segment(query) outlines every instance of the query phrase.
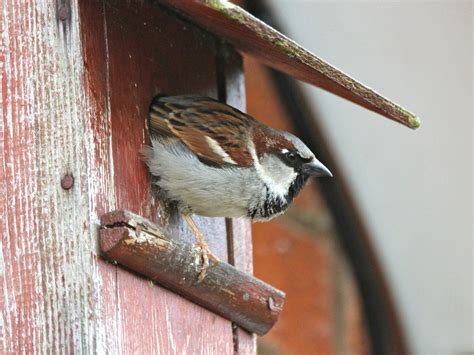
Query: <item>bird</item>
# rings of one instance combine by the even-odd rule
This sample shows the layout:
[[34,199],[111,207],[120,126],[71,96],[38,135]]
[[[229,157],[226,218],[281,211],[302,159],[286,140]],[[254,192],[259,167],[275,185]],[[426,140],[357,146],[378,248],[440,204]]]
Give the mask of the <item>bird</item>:
[[311,176],[325,176],[332,177],[330,170],[318,160],[309,148],[298,138],[292,134],[266,125],[249,115],[231,106],[206,96],[188,95],[173,96],[159,95],[154,97],[150,105],[148,119],[151,147],[146,147],[144,152],[145,160],[161,198],[175,204],[197,239],[197,244],[202,253],[202,267],[198,278],[200,282],[204,279],[210,260],[218,264],[219,258],[211,252],[202,234],[192,219],[193,214],[210,217],[225,217],[230,218],[245,217],[255,221],[264,221],[269,220],[283,213]]

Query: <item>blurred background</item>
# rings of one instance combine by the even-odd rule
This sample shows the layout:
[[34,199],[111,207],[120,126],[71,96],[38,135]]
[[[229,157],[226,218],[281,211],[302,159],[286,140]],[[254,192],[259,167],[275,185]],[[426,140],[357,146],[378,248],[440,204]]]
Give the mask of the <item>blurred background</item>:
[[[362,220],[364,236],[353,230],[352,240],[367,239],[362,243],[368,256],[374,256],[375,263],[366,266],[365,259],[351,252],[351,234],[339,232],[334,216],[337,210],[327,204],[326,182],[316,181],[306,188],[288,213],[271,223],[253,225],[254,239],[255,273],[259,277],[287,292],[287,300],[281,319],[270,333],[259,340],[259,353],[264,354],[367,354],[384,348],[383,341],[374,337],[378,327],[392,338],[391,349],[414,354],[474,354],[473,309],[473,147],[472,142],[473,122],[473,47],[473,4],[469,1],[318,1],[272,0],[265,3],[264,10],[250,1],[243,5],[267,22],[276,21],[283,32],[320,57],[415,113],[422,119],[421,128],[413,131],[330,94],[301,83],[298,87],[314,117],[319,131],[328,142],[319,142],[329,153],[354,203],[352,207]],[[248,112],[271,125],[295,131],[294,120],[284,103],[286,97],[273,73],[250,58],[245,58]],[[360,286],[373,281],[359,275],[370,275],[371,267],[377,275],[375,288],[384,303],[378,310],[369,310],[372,299],[367,300]],[[331,169],[335,168],[327,161],[323,161]]]

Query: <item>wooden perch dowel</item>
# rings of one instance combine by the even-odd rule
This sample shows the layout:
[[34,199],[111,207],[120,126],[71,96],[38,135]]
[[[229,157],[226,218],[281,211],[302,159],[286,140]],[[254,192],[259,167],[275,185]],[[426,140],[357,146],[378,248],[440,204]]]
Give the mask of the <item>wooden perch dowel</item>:
[[166,232],[158,226],[143,218],[125,210],[119,210],[103,215],[101,219],[102,227],[100,231],[100,248],[106,258],[115,261],[133,271],[143,275],[161,285],[210,310],[232,321],[251,332],[261,335],[265,334],[276,322],[282,310],[285,294],[251,275],[247,274],[224,262],[215,263],[211,262],[203,281],[198,282],[202,261],[200,249],[190,244],[167,237]]

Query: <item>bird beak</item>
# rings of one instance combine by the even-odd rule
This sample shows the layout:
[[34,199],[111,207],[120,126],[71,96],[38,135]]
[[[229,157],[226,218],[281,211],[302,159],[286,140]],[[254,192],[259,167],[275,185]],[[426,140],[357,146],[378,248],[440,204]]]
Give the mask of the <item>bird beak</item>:
[[331,177],[333,176],[329,169],[316,159],[311,160],[313,161],[303,164],[301,169],[302,173],[313,176],[319,176],[317,177],[327,176]]

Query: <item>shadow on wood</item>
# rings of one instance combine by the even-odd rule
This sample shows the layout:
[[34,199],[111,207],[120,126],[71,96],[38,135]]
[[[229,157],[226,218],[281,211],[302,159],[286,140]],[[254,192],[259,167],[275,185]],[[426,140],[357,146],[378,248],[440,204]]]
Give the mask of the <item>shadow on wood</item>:
[[203,282],[197,282],[201,269],[201,250],[193,245],[167,237],[166,232],[156,225],[146,219],[125,210],[118,210],[101,216],[100,244],[101,250],[105,257],[118,263],[142,275],[224,317],[251,332],[262,335],[269,331],[277,320],[281,312],[285,296],[283,292],[278,290],[248,274],[243,272],[224,262],[215,263],[211,262]]

